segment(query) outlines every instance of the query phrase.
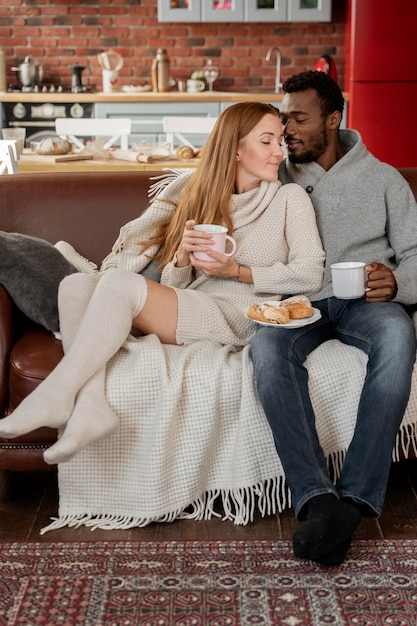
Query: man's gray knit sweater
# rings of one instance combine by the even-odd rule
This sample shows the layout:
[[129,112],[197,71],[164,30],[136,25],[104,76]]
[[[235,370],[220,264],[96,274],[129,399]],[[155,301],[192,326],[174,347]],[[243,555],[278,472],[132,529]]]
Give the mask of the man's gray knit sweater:
[[301,185],[310,195],[315,209],[319,231],[326,254],[326,268],[322,289],[310,297],[314,301],[333,296],[330,266],[333,262],[348,261],[381,262],[394,271],[398,289],[395,301],[405,304],[417,303],[417,205],[409,185],[395,168],[376,159],[366,148],[358,132],[353,130],[340,130],[340,141],[345,154],[329,171],[325,171],[318,163],[292,164],[286,159],[281,165],[278,178],[284,183],[295,182]]

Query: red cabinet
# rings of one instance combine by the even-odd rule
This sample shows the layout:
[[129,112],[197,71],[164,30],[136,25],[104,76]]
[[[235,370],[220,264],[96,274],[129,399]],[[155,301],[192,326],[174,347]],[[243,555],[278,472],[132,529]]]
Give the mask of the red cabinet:
[[414,120],[414,116],[417,106],[417,0],[402,0],[396,4],[389,0],[349,0],[349,39],[347,65],[347,83],[345,87],[349,94],[348,126],[356,129],[360,132],[367,147],[377,157],[397,167],[417,166],[417,126]]

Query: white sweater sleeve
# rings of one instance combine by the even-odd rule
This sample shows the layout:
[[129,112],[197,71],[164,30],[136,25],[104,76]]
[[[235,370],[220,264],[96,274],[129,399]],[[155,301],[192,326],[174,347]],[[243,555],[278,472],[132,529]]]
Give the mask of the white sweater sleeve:
[[286,193],[285,206],[285,230],[284,235],[288,250],[288,261],[284,263],[278,262],[270,267],[251,267],[256,293],[273,292],[280,294],[313,293],[320,288],[323,280],[325,254],[318,231],[314,209],[308,195],[299,185],[290,183],[280,188]]

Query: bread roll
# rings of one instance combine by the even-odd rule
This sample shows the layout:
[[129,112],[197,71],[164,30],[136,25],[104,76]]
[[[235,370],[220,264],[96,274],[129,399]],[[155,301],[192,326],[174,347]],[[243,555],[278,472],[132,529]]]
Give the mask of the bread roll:
[[284,324],[288,322],[290,318],[289,316],[289,312],[286,308],[279,306],[275,306],[266,303],[262,304],[255,304],[250,306],[247,312],[247,316],[251,319],[265,323],[278,324]]
[[194,158],[195,154],[194,149],[187,145],[180,145],[176,150],[176,156],[181,159],[190,159]]
[[284,324],[288,322],[290,318],[288,310],[283,307],[277,306],[266,306],[262,312],[264,317],[268,321],[280,324]]
[[247,317],[254,320],[255,321],[261,321],[265,322],[267,320],[263,317],[262,313],[262,309],[261,311],[260,305],[256,304],[252,304],[247,311]]
[[285,307],[289,312],[290,319],[302,319],[312,317],[314,313],[314,310],[309,299],[305,296],[295,296],[284,300],[281,302],[281,306]]

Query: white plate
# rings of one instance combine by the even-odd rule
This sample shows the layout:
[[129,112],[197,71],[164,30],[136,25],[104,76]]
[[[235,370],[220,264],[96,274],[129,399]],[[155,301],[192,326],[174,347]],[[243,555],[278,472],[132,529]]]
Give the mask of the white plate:
[[[312,316],[308,318],[299,319],[295,320],[291,320],[285,324],[280,324],[265,322],[254,320],[247,315],[247,312],[245,312],[245,317],[258,324],[264,326],[285,329],[291,329],[298,328],[314,323],[322,317],[320,310],[313,307],[314,312]],[[280,302],[276,301],[268,301],[264,303],[274,306],[278,306]]]

